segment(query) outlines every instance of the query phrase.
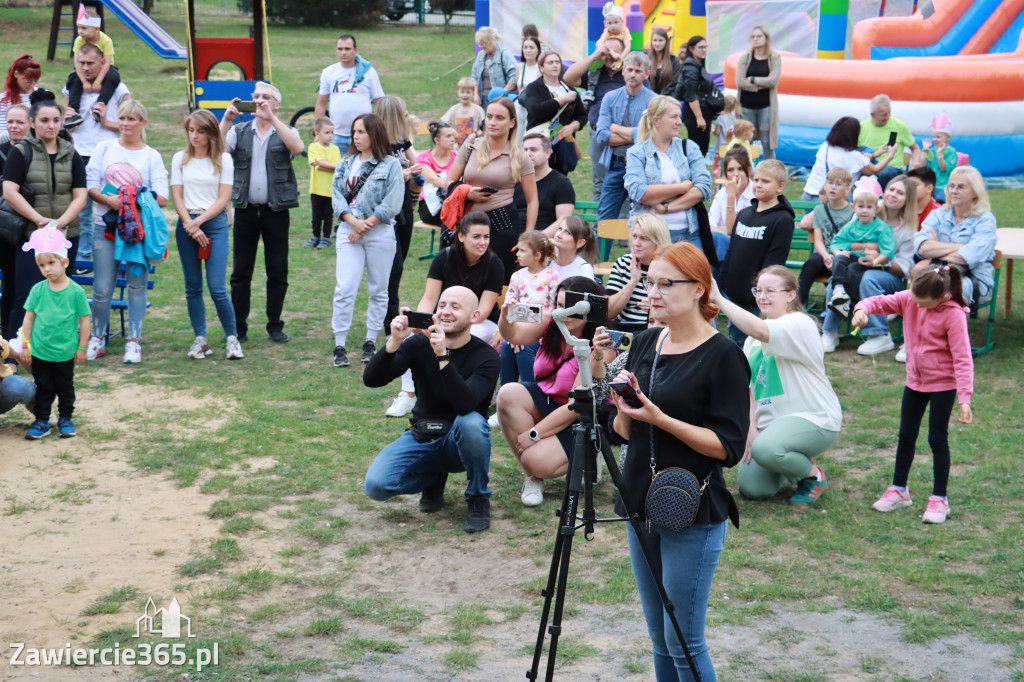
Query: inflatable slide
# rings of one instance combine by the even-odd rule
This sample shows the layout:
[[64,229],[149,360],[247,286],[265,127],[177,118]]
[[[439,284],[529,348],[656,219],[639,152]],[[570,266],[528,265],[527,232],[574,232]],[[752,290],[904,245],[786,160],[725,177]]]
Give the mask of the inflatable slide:
[[101,0],[102,4],[115,16],[121,21],[160,57],[167,59],[187,59],[187,49],[172,37],[150,17],[143,12],[136,3],[131,0]]
[[[1024,175],[1024,40],[1024,0],[935,0],[910,17],[869,19],[857,23],[853,29],[853,61],[806,59],[785,53],[778,89],[781,125],[778,158],[790,164],[809,166],[832,124],[841,116],[852,115],[862,120],[869,118],[869,101],[881,92],[893,98],[893,115],[907,122],[918,141],[929,135],[930,120],[943,111],[954,124],[953,146],[971,156],[971,162],[987,177]],[[734,88],[737,53],[726,61],[725,83]]]

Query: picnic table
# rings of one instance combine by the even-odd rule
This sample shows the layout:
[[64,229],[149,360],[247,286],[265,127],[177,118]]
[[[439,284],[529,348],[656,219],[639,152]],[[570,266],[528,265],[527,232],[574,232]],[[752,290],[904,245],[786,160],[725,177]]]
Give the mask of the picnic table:
[[1007,319],[1011,316],[1013,287],[1013,259],[1024,259],[1024,228],[1012,227],[997,228],[997,248],[1002,254],[1006,268],[1006,277],[1004,291],[1004,314]]

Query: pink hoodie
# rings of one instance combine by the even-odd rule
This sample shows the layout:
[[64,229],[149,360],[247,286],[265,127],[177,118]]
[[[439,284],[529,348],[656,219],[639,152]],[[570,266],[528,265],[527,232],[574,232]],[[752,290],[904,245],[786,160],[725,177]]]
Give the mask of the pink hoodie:
[[922,309],[914,302],[910,289],[891,295],[874,296],[859,302],[855,308],[871,315],[900,314],[903,318],[906,352],[906,386],[919,392],[936,392],[956,389],[960,404],[970,404],[973,388],[973,363],[967,321],[969,309],[951,301],[947,301],[932,309]]

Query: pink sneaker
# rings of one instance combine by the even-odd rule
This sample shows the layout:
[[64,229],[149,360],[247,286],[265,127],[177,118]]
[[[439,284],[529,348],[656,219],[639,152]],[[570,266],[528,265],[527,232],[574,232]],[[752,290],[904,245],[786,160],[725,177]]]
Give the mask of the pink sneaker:
[[911,506],[912,502],[909,490],[901,491],[896,486],[890,486],[886,491],[872,506],[873,509],[882,512],[888,512],[898,508]]
[[933,495],[929,497],[927,508],[922,517],[922,522],[927,523],[940,524],[945,522],[949,511],[949,506],[948,501],[938,496]]

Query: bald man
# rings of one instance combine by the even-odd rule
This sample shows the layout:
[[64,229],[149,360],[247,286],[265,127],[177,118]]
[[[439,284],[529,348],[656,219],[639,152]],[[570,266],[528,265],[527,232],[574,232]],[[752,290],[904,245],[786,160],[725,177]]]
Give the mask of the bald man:
[[454,286],[442,292],[430,326],[416,334],[410,326],[407,306],[391,321],[391,334],[386,344],[365,367],[363,381],[367,387],[384,387],[410,369],[417,389],[417,401],[412,413],[409,429],[377,455],[366,474],[363,486],[368,497],[381,502],[397,495],[421,493],[420,510],[425,513],[434,513],[444,506],[444,489],[449,473],[466,472],[468,484],[464,493],[469,512],[463,529],[469,534],[486,530],[490,524],[489,466],[491,442],[486,413],[498,379],[500,363],[498,354],[484,341],[471,335],[471,325],[480,321],[478,297],[469,288]]

